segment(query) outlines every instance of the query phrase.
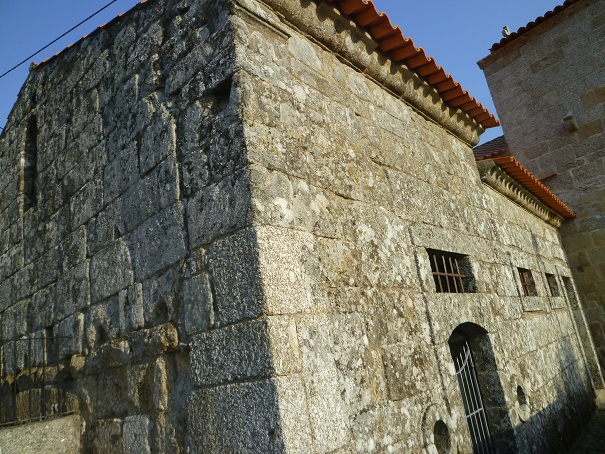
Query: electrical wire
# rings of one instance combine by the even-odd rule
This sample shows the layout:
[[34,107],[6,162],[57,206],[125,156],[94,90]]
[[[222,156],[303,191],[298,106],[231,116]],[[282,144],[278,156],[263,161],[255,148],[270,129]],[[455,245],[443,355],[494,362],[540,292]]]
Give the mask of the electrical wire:
[[52,41],[10,69],[1,75],[0,74],[0,79],[1,79],[19,67],[44,50],[71,32],[85,23],[110,6],[119,0],[112,0],[112,1],[88,17],[80,22],[57,38]]

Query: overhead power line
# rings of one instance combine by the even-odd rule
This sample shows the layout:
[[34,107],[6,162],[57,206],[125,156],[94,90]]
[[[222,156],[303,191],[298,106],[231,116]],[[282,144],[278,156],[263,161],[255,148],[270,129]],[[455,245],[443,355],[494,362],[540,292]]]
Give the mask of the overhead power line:
[[97,11],[61,35],[34,53],[29,56],[19,63],[7,71],[0,75],[0,79],[4,77],[19,67],[44,50],[59,40],[91,19],[110,6],[119,0],[113,0],[107,4]]

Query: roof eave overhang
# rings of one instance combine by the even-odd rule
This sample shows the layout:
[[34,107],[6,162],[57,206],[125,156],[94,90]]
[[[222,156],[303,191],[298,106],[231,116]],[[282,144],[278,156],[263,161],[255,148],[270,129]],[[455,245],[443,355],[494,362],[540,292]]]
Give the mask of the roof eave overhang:
[[[498,120],[457,84],[450,91],[451,99],[427,80],[440,75],[421,76],[419,68],[427,66],[413,67],[425,58],[430,66],[435,62],[425,55],[421,49],[411,46],[423,55],[416,54],[416,62],[412,65],[408,59],[398,60],[389,52],[380,49],[384,41],[378,41],[372,34],[372,29],[375,36],[379,27],[372,28],[372,24],[391,28],[394,37],[397,33],[405,40],[400,30],[385,21],[385,14],[378,14],[370,1],[358,0],[314,0],[303,4],[298,0],[258,0],[277,13],[278,18],[292,25],[311,39],[338,55],[341,60],[363,73],[403,100],[471,146],[477,145],[480,135],[488,128],[500,125]],[[253,13],[258,18],[277,26],[268,11],[254,11],[260,7],[254,0],[234,0],[235,4]],[[365,21],[360,15],[365,12],[381,23],[371,21],[364,27]],[[365,11],[347,9],[347,5],[357,7],[364,4]],[[464,104],[456,105],[464,100]]]
[[[566,219],[571,219],[575,217],[575,213],[559,199],[551,193],[549,194],[542,190],[530,189],[507,171],[502,163],[498,164],[497,160],[503,158],[487,159],[476,162],[482,182],[524,208],[541,219],[557,228],[561,226]],[[545,202],[556,207],[551,209]],[[513,157],[505,157],[504,159],[511,158],[520,166]]]
[[504,56],[515,51],[539,35],[549,30],[572,15],[588,7],[596,2],[602,0],[566,0],[563,4],[558,6],[512,33],[498,42],[493,44],[490,50],[490,54],[480,60],[477,64],[481,69],[485,69]]

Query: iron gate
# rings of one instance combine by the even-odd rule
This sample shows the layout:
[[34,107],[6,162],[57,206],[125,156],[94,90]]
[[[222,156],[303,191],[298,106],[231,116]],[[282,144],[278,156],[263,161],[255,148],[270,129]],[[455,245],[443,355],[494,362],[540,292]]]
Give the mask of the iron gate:
[[490,454],[495,452],[488,426],[483,403],[478,383],[474,364],[468,342],[464,340],[459,353],[454,359],[456,370],[456,376],[461,393],[467,422],[472,441],[474,453],[483,454]]

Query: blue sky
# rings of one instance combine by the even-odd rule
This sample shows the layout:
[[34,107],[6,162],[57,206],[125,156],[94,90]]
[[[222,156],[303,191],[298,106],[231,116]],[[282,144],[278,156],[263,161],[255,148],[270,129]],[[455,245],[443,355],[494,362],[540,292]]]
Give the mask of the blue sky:
[[[556,7],[563,0],[509,0],[500,2],[471,0],[436,0],[423,2],[406,0],[374,0],[378,10],[386,12],[394,24],[400,26],[406,36],[410,37],[431,56],[467,90],[492,112],[496,113],[482,72],[475,63],[487,55],[492,44],[500,40],[502,27],[506,25],[513,31]],[[57,37],[82,20],[107,4],[111,0],[0,0],[0,75]],[[137,0],[118,0],[106,10],[31,60],[38,62],[53,55],[78,39],[136,4]],[[25,65],[0,80],[0,127],[4,126],[6,119],[27,76],[29,64]],[[497,128],[489,130],[482,137],[482,142],[498,136],[502,132]]]

